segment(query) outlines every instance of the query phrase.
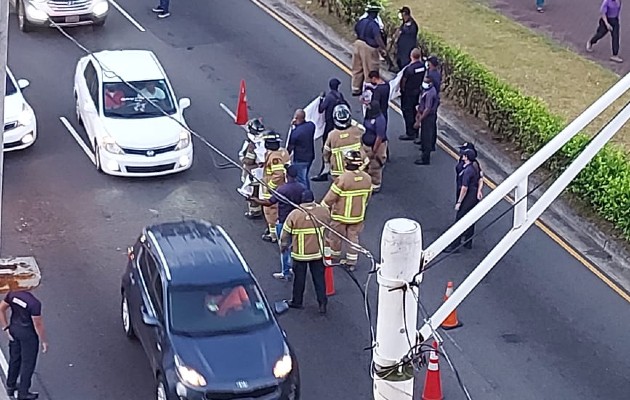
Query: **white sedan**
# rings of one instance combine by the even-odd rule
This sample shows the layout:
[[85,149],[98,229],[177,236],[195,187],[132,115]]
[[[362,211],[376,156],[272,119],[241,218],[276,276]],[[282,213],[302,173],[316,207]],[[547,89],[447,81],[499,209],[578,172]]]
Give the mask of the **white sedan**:
[[16,80],[11,72],[7,67],[6,74],[6,85],[4,111],[4,152],[24,149],[30,146],[34,143],[37,134],[36,119],[33,110],[23,96],[22,90],[29,85],[29,81],[22,79]]
[[183,110],[190,106],[190,98],[181,98],[178,102],[164,70],[152,52],[143,50],[116,50],[98,52],[80,59],[77,65],[74,82],[74,92],[78,122],[85,128],[89,142],[93,149],[97,169],[107,174],[122,176],[157,176],[179,172],[190,168],[193,161],[193,148],[190,133],[184,128],[186,124],[183,115]]

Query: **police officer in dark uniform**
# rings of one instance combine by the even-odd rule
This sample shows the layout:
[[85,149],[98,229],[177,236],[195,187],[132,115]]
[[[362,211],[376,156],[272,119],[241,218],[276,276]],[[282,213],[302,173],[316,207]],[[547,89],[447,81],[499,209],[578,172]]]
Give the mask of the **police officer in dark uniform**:
[[422,53],[420,49],[414,48],[410,54],[412,62],[405,68],[402,76],[400,85],[401,91],[401,105],[405,126],[405,133],[398,138],[401,140],[413,140],[417,139],[420,130],[414,127],[415,122],[416,106],[418,105],[426,70],[425,64],[422,60]]
[[400,71],[413,60],[410,59],[410,54],[413,49],[417,47],[418,43],[418,25],[411,15],[411,11],[409,7],[405,6],[399,10],[400,16],[402,20],[402,24],[399,29],[396,42],[397,46],[397,65]]
[[[482,180],[480,171],[476,162],[476,151],[469,148],[462,151],[461,156],[463,163],[463,167],[456,177],[457,189],[457,201],[455,206],[456,214],[456,222],[462,218],[478,204],[481,198],[480,193],[479,182]],[[461,243],[464,243],[463,248],[472,249],[472,237],[474,234],[474,223],[459,237],[447,247],[444,251],[448,253],[456,252]]]
[[421,157],[413,163],[417,165],[430,165],[430,153],[436,150],[437,130],[437,112],[440,101],[439,97],[431,79],[429,76],[425,76],[422,86],[423,90],[419,103],[416,116],[416,126],[420,128],[420,138],[413,143],[420,144]]
[[[7,393],[12,398],[17,390],[17,400],[32,400],[38,398],[38,394],[30,392],[31,380],[35,369],[39,348],[40,340],[42,345],[42,352],[47,352],[48,346],[41,314],[41,303],[30,291],[9,292],[0,304],[0,323],[3,330],[7,333],[9,340],[9,364],[6,383]],[[6,313],[9,308],[12,310],[9,324]],[[20,381],[18,386],[18,376]]]

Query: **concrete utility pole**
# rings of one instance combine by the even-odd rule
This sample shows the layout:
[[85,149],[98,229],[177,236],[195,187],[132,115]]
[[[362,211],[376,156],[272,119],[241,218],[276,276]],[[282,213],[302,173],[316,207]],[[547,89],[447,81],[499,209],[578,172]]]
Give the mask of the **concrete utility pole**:
[[2,119],[2,123],[3,133],[0,137],[0,256],[2,253],[2,211],[3,189],[4,155],[4,105],[6,90],[6,73],[7,63],[8,41],[9,19],[9,0],[0,0],[0,95],[0,116]]
[[402,368],[393,368],[409,351],[416,344],[417,314],[418,307],[416,302],[417,288],[407,286],[421,266],[422,252],[422,234],[420,224],[412,220],[401,218],[387,221],[381,238],[381,261],[378,276],[379,289],[378,314],[376,330],[376,342],[373,350],[374,370],[374,400],[402,399],[413,400],[413,367],[409,365]]

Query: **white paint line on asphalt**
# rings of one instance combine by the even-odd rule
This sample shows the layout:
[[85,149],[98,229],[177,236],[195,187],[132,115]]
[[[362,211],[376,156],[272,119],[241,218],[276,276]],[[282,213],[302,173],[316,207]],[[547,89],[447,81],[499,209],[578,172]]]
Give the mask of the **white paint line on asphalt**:
[[140,25],[135,19],[120,6],[116,1],[112,0],[108,0],[110,4],[116,8],[124,17],[140,31],[142,32],[146,32],[145,28]]
[[[236,120],[236,116],[225,104],[221,103],[220,102],[220,106],[231,118],[231,119],[235,121]],[[241,125],[242,128],[246,131],[247,131],[247,129],[245,125]]]
[[90,148],[88,147],[80,136],[70,123],[65,117],[60,117],[59,119],[69,132],[74,138],[93,164],[96,164],[94,155]]
[[[0,367],[5,378],[7,378],[6,377],[8,373],[8,363],[3,351],[1,349],[0,352]],[[6,393],[6,386],[4,382],[7,379],[5,379],[2,384],[5,389],[5,390],[0,391],[0,400],[9,400],[9,398],[7,394]]]

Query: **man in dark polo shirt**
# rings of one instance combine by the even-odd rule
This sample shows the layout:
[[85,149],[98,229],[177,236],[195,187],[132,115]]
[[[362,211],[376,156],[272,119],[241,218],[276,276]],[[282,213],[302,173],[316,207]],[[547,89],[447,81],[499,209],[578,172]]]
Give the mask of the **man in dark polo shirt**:
[[422,60],[422,53],[420,49],[415,48],[410,52],[411,62],[405,69],[402,76],[400,85],[401,95],[401,105],[405,126],[405,133],[398,138],[401,140],[413,140],[417,139],[419,131],[414,127],[415,121],[416,106],[418,105],[426,70],[424,62]]
[[314,123],[310,121],[306,121],[306,116],[304,110],[299,109],[295,112],[292,124],[292,130],[290,134],[287,150],[292,154],[292,165],[297,168],[298,172],[297,181],[307,188],[310,188],[310,182],[308,177],[311,166],[315,157],[314,144],[314,139],[316,127]]
[[[264,200],[252,197],[248,198],[248,200],[267,207],[278,204],[278,220],[276,224],[276,234],[279,239],[281,236],[284,222],[288,216],[295,208],[293,204],[300,204],[302,199],[302,194],[306,188],[302,184],[297,181],[298,169],[292,165],[286,167],[286,176],[287,182],[276,190],[268,200]],[[277,279],[286,280],[290,279],[291,275],[291,259],[290,248],[288,250],[281,252],[281,261],[282,271],[278,273],[273,273],[273,277]],[[283,200],[283,198],[288,199],[292,204]]]
[[[41,314],[41,303],[30,291],[9,292],[0,304],[0,325],[7,334],[9,339],[9,364],[6,383],[7,393],[12,398],[17,390],[17,400],[32,400],[37,398],[39,394],[30,392],[31,380],[35,369],[40,341],[42,345],[42,352],[47,352],[48,346]],[[10,307],[11,311],[10,323],[7,319],[6,313]],[[18,387],[18,376],[20,381]]]
[[424,90],[420,99],[416,116],[416,124],[420,129],[420,137],[418,142],[420,145],[421,157],[414,162],[417,165],[430,165],[430,153],[435,150],[437,135],[437,111],[439,104],[439,97],[431,79],[428,74],[424,79],[423,86]]

